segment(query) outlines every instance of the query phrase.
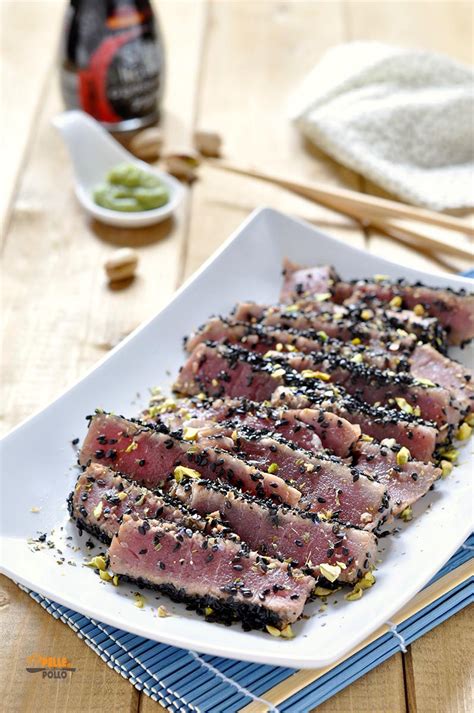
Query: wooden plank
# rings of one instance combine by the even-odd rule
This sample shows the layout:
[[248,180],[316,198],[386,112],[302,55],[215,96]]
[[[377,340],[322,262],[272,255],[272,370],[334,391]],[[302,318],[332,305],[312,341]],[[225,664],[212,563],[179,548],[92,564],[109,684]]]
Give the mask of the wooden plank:
[[21,170],[26,150],[34,127],[34,123],[40,104],[45,83],[51,75],[57,52],[58,33],[64,6],[63,1],[45,2],[4,0],[0,5],[0,44],[2,51],[2,70],[0,74],[0,99],[3,109],[0,115],[0,141],[2,160],[0,164],[0,235],[2,234],[7,223],[10,203],[14,192],[18,174]]
[[[5,408],[3,428],[7,429],[47,403],[73,382],[118,341],[165,304],[173,292],[181,274],[182,255],[187,224],[187,200],[174,220],[141,230],[123,230],[89,222],[74,199],[71,167],[60,139],[51,126],[51,117],[61,109],[56,78],[52,76],[43,98],[43,108],[37,121],[28,159],[15,201],[4,250],[5,273],[4,278],[4,337],[9,349],[4,361]],[[160,15],[167,39],[181,48],[180,53],[170,53],[164,125],[172,142],[192,133],[201,40],[205,19],[204,4],[163,2],[160,6]],[[123,244],[135,247],[140,253],[138,276],[127,289],[116,291],[107,287],[102,264],[112,249]]]
[[[223,137],[225,154],[230,160],[293,176],[325,180],[353,188],[358,186],[357,176],[306,145],[288,119],[287,107],[289,95],[329,45],[344,39],[344,20],[340,3],[302,3],[254,2],[222,3],[211,3],[209,45],[206,49],[198,114],[198,127],[219,131]],[[215,169],[205,166],[194,189],[192,215],[185,273],[191,274],[220,244],[256,206],[267,205],[308,218],[322,228],[356,245],[364,245],[364,234],[352,221],[279,189],[244,177],[223,174]]]
[[[0,650],[0,689],[2,693],[2,709],[11,713],[62,713],[66,711],[85,711],[97,713],[105,709],[127,713],[138,712],[139,694],[124,678],[110,668],[67,626],[52,617],[11,581],[5,577],[0,576],[0,627],[2,638],[2,646]],[[66,657],[76,671],[68,674],[66,679],[43,679],[41,673],[27,673],[28,657],[35,654],[48,657]]]
[[474,709],[474,668],[472,664],[474,657],[474,631],[473,618],[474,608],[471,606],[464,609],[444,623],[421,638],[409,648],[409,653],[405,658],[405,671],[408,695],[409,713],[466,713]]
[[405,713],[406,709],[404,685],[404,678],[402,658],[399,653],[389,659],[372,671],[355,682],[315,709],[319,713],[361,713],[365,711],[369,713]]

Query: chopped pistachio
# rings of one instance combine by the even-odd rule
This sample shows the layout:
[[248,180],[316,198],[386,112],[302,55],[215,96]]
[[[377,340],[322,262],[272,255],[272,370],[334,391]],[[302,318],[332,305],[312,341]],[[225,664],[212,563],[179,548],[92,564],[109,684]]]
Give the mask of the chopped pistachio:
[[453,469],[453,464],[447,460],[441,460],[440,465],[442,473],[440,477],[444,478],[448,477],[451,473]]
[[313,378],[321,380],[326,382],[330,380],[330,375],[324,373],[319,371],[315,371],[308,369],[306,369],[301,372],[302,377],[305,378]]
[[354,345],[360,345],[361,343],[361,342],[360,338],[356,337],[352,339],[351,342]]
[[127,447],[125,450],[125,453],[129,453],[137,449],[138,448],[138,444],[136,441],[132,441]]
[[474,413],[473,413],[466,417],[465,421],[469,426],[473,427],[474,425]]
[[114,575],[112,579],[112,581],[114,586],[118,586],[119,582],[119,577],[118,575]]
[[326,511],[319,511],[317,514],[319,519],[325,521],[330,520],[332,517],[332,511],[330,510]]
[[271,378],[277,379],[285,375],[285,371],[284,369],[280,367],[273,371],[271,375],[273,377]]
[[99,569],[101,571],[105,571],[106,569],[106,560],[104,556],[100,555],[93,557],[90,561],[85,563],[85,566],[91,567],[95,569]]
[[358,600],[362,597],[363,593],[363,589],[357,585],[355,585],[355,586],[351,591],[350,593],[346,594],[344,598],[348,601],[354,601]]
[[101,580],[108,582],[112,581],[113,577],[105,570],[99,570],[99,575]]
[[201,478],[201,474],[195,470],[184,466],[176,466],[173,473],[175,479],[178,483],[185,477],[189,477],[199,479]]
[[361,436],[361,440],[365,442],[371,442],[375,439],[367,434],[363,433]]
[[145,490],[143,490],[139,498],[134,504],[135,507],[140,506],[143,504],[146,498],[147,491]]
[[401,307],[402,303],[402,298],[398,295],[396,295],[390,300],[389,305],[392,307],[397,308]]
[[371,587],[375,584],[376,580],[376,579],[372,572],[371,573],[370,571],[365,574],[357,584],[357,586],[359,586],[363,589],[367,589]]
[[456,449],[452,447],[442,450],[441,454],[445,460],[446,459],[454,464],[457,460],[459,455],[459,451]]
[[183,431],[183,439],[188,441],[192,441],[197,439],[199,431],[195,428],[189,427],[185,427]]
[[464,422],[458,430],[456,434],[456,438],[461,441],[466,440],[472,435],[472,427],[468,425],[468,424]]
[[279,343],[277,343],[275,347],[275,348],[277,352],[281,352],[283,349],[283,344]]
[[397,464],[397,465],[401,466],[404,465],[410,460],[411,456],[409,449],[404,446],[398,451],[396,458]]
[[436,386],[436,384],[430,380],[425,378],[417,377],[416,380],[417,383],[423,385],[427,386],[432,387]]
[[290,344],[286,344],[285,347],[288,352],[293,352],[297,351],[296,347],[294,345]]
[[358,353],[353,356],[350,361],[354,363],[359,364],[363,362],[363,358],[362,354]]
[[160,605],[157,609],[157,613],[160,618],[164,618],[170,616],[172,616],[171,615],[164,605]]
[[375,313],[371,310],[366,308],[361,311],[360,315],[362,320],[367,321],[373,318],[374,314]]
[[138,608],[144,608],[145,601],[146,601],[144,597],[141,593],[135,592],[134,595],[135,600],[134,605]]
[[323,341],[328,341],[329,338],[326,332],[321,330],[317,332],[317,336]]
[[423,316],[425,313],[425,309],[422,304],[418,304],[414,306],[413,311],[417,316]]
[[341,567],[338,565],[332,565],[328,563],[320,563],[320,572],[328,581],[333,582],[337,580],[340,575],[342,571]]
[[151,418],[157,417],[155,416],[168,412],[177,410],[177,405],[173,399],[167,398],[159,403],[151,405],[148,411],[148,416]]
[[217,387],[219,384],[218,380],[214,378],[211,381],[212,386]]
[[283,629],[282,629],[280,633],[281,637],[288,639],[294,638],[294,634],[292,630],[292,628],[290,624],[289,624]]
[[384,274],[375,274],[374,277],[374,281],[379,282],[389,280],[389,276]]
[[279,471],[279,467],[277,463],[271,463],[269,467],[268,468],[268,473],[271,474],[275,474]]
[[33,506],[30,508],[30,512],[35,513],[39,513],[41,510],[41,508],[37,506]]
[[410,414],[413,414],[414,410],[412,405],[407,402],[405,398],[401,397],[395,397],[395,401],[398,407],[403,411]]
[[98,519],[99,519],[102,513],[103,509],[103,504],[102,500],[101,500],[94,509],[93,512],[94,517]]
[[331,293],[319,293],[314,296],[315,301],[317,302],[321,302],[329,300],[331,297]]
[[279,629],[275,627],[270,625],[266,625],[266,629],[268,633],[275,637],[280,637],[281,633]]
[[120,491],[117,496],[122,501],[127,498],[127,493],[124,491]]
[[403,521],[408,522],[412,520],[413,518],[413,514],[411,506],[408,506],[401,512],[400,517]]
[[324,597],[328,596],[332,594],[334,590],[331,590],[321,586],[316,586],[313,591],[313,592],[315,596]]
[[289,305],[285,307],[285,311],[288,312],[295,312],[299,310],[299,306],[296,304],[292,304],[294,305]]
[[272,350],[269,350],[263,354],[263,358],[266,359],[271,358],[274,353]]
[[210,616],[213,612],[214,610],[210,607],[205,607],[204,612],[205,616]]

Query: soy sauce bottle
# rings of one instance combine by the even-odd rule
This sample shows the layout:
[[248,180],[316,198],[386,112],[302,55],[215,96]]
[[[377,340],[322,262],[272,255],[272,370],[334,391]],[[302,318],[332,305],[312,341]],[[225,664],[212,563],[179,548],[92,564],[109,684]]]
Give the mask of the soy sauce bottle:
[[164,84],[164,49],[158,23],[148,0],[71,0],[66,12],[61,47],[60,70],[61,89],[64,102],[68,109],[81,109],[91,115],[112,131],[134,130],[156,122],[159,118],[159,110]]

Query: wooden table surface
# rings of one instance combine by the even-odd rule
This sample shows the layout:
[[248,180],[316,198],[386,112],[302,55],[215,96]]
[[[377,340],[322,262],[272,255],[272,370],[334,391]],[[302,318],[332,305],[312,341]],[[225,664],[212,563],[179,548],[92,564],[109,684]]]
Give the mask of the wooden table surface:
[[[1,4],[2,57],[1,118],[2,145],[0,215],[2,226],[4,335],[2,432],[44,406],[80,377],[128,333],[166,304],[178,285],[204,261],[256,206],[269,205],[309,219],[343,240],[409,265],[434,270],[463,268],[462,264],[431,259],[342,217],[277,189],[242,177],[224,175],[211,168],[203,169],[174,221],[138,231],[119,230],[88,222],[74,199],[71,168],[63,145],[51,125],[51,118],[62,109],[56,73],[56,48],[64,2],[4,0]],[[446,52],[460,60],[471,61],[473,4],[461,2],[367,2],[197,1],[164,0],[157,4],[168,51],[168,74],[163,124],[168,148],[188,145],[194,127],[217,130],[224,136],[226,154],[230,159],[288,175],[311,178],[376,194],[382,193],[361,177],[305,145],[285,117],[287,95],[332,44],[357,39],[374,39]],[[68,627],[53,619],[6,578],[0,578],[1,645],[0,649],[1,689],[6,711],[42,713],[109,710],[149,713],[163,709],[106,666]],[[325,713],[435,713],[466,713],[472,709],[472,626],[466,609],[409,647],[407,655],[396,655],[317,709]],[[116,246],[135,246],[141,257],[138,277],[126,290],[112,291],[106,286],[102,264]],[[43,681],[25,674],[26,657],[35,651],[71,658],[78,669],[68,681]]]

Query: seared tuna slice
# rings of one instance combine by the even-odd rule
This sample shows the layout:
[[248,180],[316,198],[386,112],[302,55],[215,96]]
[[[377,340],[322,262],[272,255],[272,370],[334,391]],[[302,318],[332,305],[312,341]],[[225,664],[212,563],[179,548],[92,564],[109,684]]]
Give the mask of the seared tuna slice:
[[299,618],[314,585],[314,580],[284,563],[264,557],[248,550],[244,544],[220,537],[209,537],[171,524],[125,518],[109,549],[110,567],[115,574],[162,591],[176,601],[184,602],[200,613],[208,615],[213,619],[227,623],[240,619],[244,627],[261,629],[268,625],[282,629]]
[[286,560],[317,577],[325,574],[320,568],[323,563],[337,566],[340,562],[344,565],[336,575],[339,582],[352,582],[361,578],[375,562],[376,540],[372,533],[319,521],[317,516],[280,506],[273,506],[269,501],[260,501],[228,487],[223,487],[204,481],[189,481],[175,487],[174,496],[201,515],[218,512],[225,524],[252,548],[264,554]]
[[285,258],[283,265],[283,274],[284,280],[280,296],[280,302],[292,302],[307,295],[311,295],[325,293],[330,293],[339,278],[333,267],[327,266],[316,267],[308,269],[302,268]]
[[166,491],[177,467],[182,466],[195,470],[204,478],[212,480],[222,480],[260,496],[271,497],[295,505],[302,495],[277,476],[261,472],[226,452],[215,449],[201,449],[178,438],[176,434],[170,434],[166,427],[146,425],[141,422],[103,413],[99,413],[92,418],[79,458],[81,465],[86,465],[91,461],[107,465],[150,488],[163,487]]
[[474,293],[468,293],[464,290],[455,291],[450,288],[433,288],[415,282],[414,286],[401,280],[394,282],[387,280],[378,281],[364,280],[337,283],[334,293],[335,302],[368,300],[375,299],[383,303],[389,303],[396,298],[400,298],[402,307],[409,309],[417,308],[419,312],[425,313],[438,319],[440,323],[446,330],[450,344],[459,345],[467,342],[474,338]]
[[[371,406],[347,395],[335,394],[328,391],[326,396],[322,395],[320,391],[305,387],[301,389],[279,387],[275,392],[272,398],[274,404],[286,405],[289,409],[304,410],[311,406],[315,409],[317,405],[326,410],[332,409],[334,413],[360,426],[364,433],[378,440],[393,438],[401,445],[408,447],[415,458],[422,461],[432,460],[436,446],[437,431],[433,425],[425,422],[410,414],[403,414],[393,409]],[[338,391],[342,392],[342,387],[338,387]]]
[[[462,416],[474,411],[474,385],[472,372],[454,360],[444,356],[430,345],[426,344],[404,346],[398,342],[392,343],[389,348],[383,344],[357,345],[328,337],[325,333],[312,330],[302,332],[289,328],[285,330],[253,323],[235,322],[221,318],[213,318],[187,340],[187,347],[190,352],[197,344],[208,340],[230,344],[238,344],[244,348],[264,355],[273,348],[282,353],[298,351],[307,354],[312,353],[329,355],[333,361],[336,357],[349,360],[350,364],[362,364],[382,370],[389,370],[398,374],[408,372],[414,379],[426,381],[424,386],[434,385],[442,387],[450,393],[452,405]],[[424,415],[427,419],[437,420],[436,416]]]
[[[273,366],[271,362],[264,360],[257,355],[235,347],[200,344],[195,349],[182,369],[174,388],[182,394],[194,395],[201,392],[209,396],[237,397],[254,401],[270,399],[276,387],[284,382],[285,370]],[[359,436],[360,431],[349,426],[346,420],[336,416],[328,409],[329,413],[320,412],[312,424],[312,429],[319,438],[324,447],[343,457],[347,456],[347,444]],[[250,416],[244,420],[250,426],[257,428],[259,423],[266,428],[260,417],[257,422]],[[285,417],[287,423],[281,425],[293,428],[291,415]],[[282,435],[289,437],[284,429]],[[309,448],[309,444],[303,446]]]
[[344,524],[369,529],[376,527],[388,514],[386,492],[384,486],[370,480],[356,468],[350,467],[334,456],[315,455],[297,448],[276,434],[269,436],[248,427],[227,422],[216,424],[210,424],[207,429],[202,429],[198,443],[216,445],[228,449],[263,471],[277,472],[279,476],[290,482],[303,494],[297,508],[305,511],[321,513],[327,518],[336,519]]
[[446,335],[436,319],[418,316],[411,312],[370,308],[362,304],[344,305],[327,302],[301,301],[285,307],[280,305],[268,307],[251,303],[239,303],[231,316],[236,321],[248,322],[286,329],[322,331],[328,336],[345,341],[357,340],[365,344],[382,343],[387,345],[400,344],[405,348],[413,348],[417,341],[432,344],[441,351],[446,351]]
[[271,368],[261,370],[261,360],[252,353],[245,353],[245,360],[240,360],[242,350],[230,347],[218,346],[206,343],[198,345],[180,371],[173,388],[179,393],[192,396],[201,393],[215,397],[221,396],[246,398],[258,401],[268,400],[276,387],[277,383],[272,375]]
[[174,500],[164,493],[156,494],[142,486],[138,486],[107,467],[92,462],[78,478],[74,490],[70,495],[68,501],[69,512],[80,530],[86,530],[108,544],[118,530],[124,515],[129,513],[134,519],[151,518],[158,518],[185,526],[203,530],[206,524],[199,516],[186,510],[179,501]]
[[[420,460],[430,460],[435,447],[437,434],[434,424],[425,423],[412,414],[402,413],[398,410],[371,406],[351,396],[341,387],[313,378],[308,378],[285,365],[283,361],[278,364],[235,346],[201,344],[197,346],[180,373],[176,386],[180,392],[192,395],[201,391],[211,396],[237,396],[256,399],[270,397],[275,405],[286,405],[290,408],[318,408],[361,427],[369,435],[380,440],[387,437],[393,437],[402,445],[410,446],[414,457]],[[337,424],[334,431],[327,416],[321,416],[321,426],[327,426],[316,432],[319,437],[335,434],[334,439],[338,440]],[[251,390],[254,375],[258,377],[257,397],[252,395]],[[337,455],[343,455],[335,450],[333,444],[323,442],[323,446],[331,449]],[[281,391],[280,386],[290,387]],[[272,382],[276,391],[272,392]]]
[[466,368],[458,362],[442,355],[429,345],[418,345],[408,359],[410,371],[415,377],[429,380],[449,390],[458,406],[466,414],[474,412],[474,376],[471,370]]
[[276,352],[268,352],[265,356],[279,362],[283,359],[294,369],[303,374],[307,371],[324,374],[329,377],[330,382],[344,386],[347,392],[363,401],[373,405],[383,404],[419,415],[425,420],[434,422],[440,429],[444,426],[458,426],[467,413],[459,410],[457,402],[447,389],[425,380],[421,381],[407,373],[384,370],[348,359],[337,354],[314,353],[305,355],[297,352],[285,353]]
[[393,442],[371,443],[360,440],[354,449],[354,460],[359,468],[368,473],[387,488],[393,515],[398,515],[407,507],[411,505],[428,492],[432,485],[441,476],[441,470],[430,463],[424,463],[414,460],[410,456],[407,462],[399,458],[400,446]]

